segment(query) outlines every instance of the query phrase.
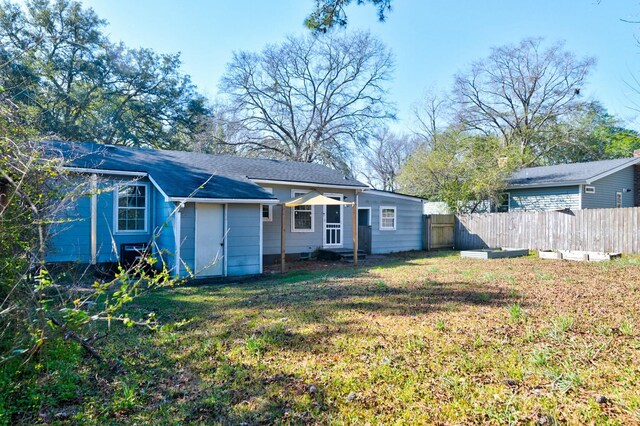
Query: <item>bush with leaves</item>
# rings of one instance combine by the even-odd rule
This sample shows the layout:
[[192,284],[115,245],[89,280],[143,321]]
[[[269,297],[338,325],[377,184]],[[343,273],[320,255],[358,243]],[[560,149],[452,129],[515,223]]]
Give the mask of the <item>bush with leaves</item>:
[[[162,260],[161,253],[147,255],[128,268],[119,267],[112,277],[93,280],[91,267],[73,264],[52,267],[44,262],[47,244],[53,230],[63,221],[61,213],[79,198],[90,196],[91,186],[68,174],[61,168],[61,159],[53,158],[42,150],[39,144],[18,138],[16,132],[10,137],[0,138],[0,180],[3,190],[0,212],[0,424],[13,422],[18,418],[25,421],[24,412],[37,413],[42,405],[59,399],[72,398],[77,390],[74,386],[77,380],[74,366],[81,361],[84,353],[111,371],[118,371],[118,360],[103,358],[94,342],[107,336],[116,323],[129,327],[138,326],[153,330],[162,329],[154,312],[133,316],[127,312],[127,305],[138,297],[156,289],[177,284],[171,271]],[[2,119],[4,124],[10,123],[11,114],[5,114]]]

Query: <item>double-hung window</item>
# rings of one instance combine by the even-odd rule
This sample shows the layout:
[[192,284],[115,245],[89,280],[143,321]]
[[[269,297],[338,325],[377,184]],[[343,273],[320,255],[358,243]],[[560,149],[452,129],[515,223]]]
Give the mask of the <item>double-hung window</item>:
[[396,206],[380,206],[380,230],[396,230]]
[[[262,220],[266,222],[271,222],[273,219],[273,206],[264,204],[262,206]],[[273,194],[273,189],[271,188],[262,188],[267,192]]]
[[116,189],[115,204],[115,232],[146,232],[148,217],[147,211],[148,205],[148,186],[144,183],[131,183],[133,184],[118,185]]
[[[292,232],[314,232],[314,215],[313,206],[296,206],[292,208]],[[292,190],[292,197],[295,198],[303,195],[309,191],[297,190]]]

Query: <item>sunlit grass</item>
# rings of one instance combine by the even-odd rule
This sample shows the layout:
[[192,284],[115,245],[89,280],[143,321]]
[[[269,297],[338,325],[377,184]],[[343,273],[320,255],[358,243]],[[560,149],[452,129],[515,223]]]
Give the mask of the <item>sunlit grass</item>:
[[[108,356],[121,358],[125,375],[108,382],[100,390],[92,388],[76,407],[78,422],[93,424],[115,423],[322,424],[536,424],[631,424],[639,422],[640,388],[635,367],[640,347],[637,337],[639,294],[633,283],[640,281],[640,266],[628,261],[607,269],[591,264],[545,262],[533,257],[492,261],[462,259],[452,252],[426,258],[420,254],[394,258],[378,266],[332,267],[327,270],[302,271],[247,283],[186,287],[163,291],[137,302],[136,309],[156,311],[162,320],[192,320],[182,328],[162,333],[140,333],[133,330],[118,330],[100,349]],[[601,393],[611,401],[602,405],[593,399]]]

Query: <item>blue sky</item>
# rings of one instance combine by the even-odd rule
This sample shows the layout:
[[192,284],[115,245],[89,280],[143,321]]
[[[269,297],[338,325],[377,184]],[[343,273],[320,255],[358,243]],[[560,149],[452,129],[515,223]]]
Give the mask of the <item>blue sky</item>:
[[[396,60],[394,79],[390,85],[390,98],[397,105],[399,121],[391,127],[401,130],[412,125],[411,107],[429,87],[449,89],[454,74],[468,67],[473,61],[487,56],[492,47],[518,42],[525,37],[544,37],[548,42],[565,41],[567,49],[579,56],[594,56],[598,62],[583,92],[585,96],[599,100],[613,113],[626,121],[628,126],[640,130],[640,113],[633,110],[634,104],[640,105],[640,94],[635,94],[627,87],[634,74],[640,79],[640,46],[636,40],[640,35],[640,25],[626,23],[621,20],[640,20],[640,2],[628,0],[532,0],[525,2],[510,0],[393,0],[393,9],[385,23],[378,23],[373,6],[349,6],[349,29],[368,29],[393,50]],[[184,70],[204,94],[212,98],[216,97],[218,82],[234,50],[260,51],[266,43],[279,43],[286,35],[307,33],[302,22],[313,6],[313,0],[83,0],[84,5],[91,7],[110,24],[106,30],[113,41],[122,41],[132,47],[149,47],[164,53],[181,52]]]

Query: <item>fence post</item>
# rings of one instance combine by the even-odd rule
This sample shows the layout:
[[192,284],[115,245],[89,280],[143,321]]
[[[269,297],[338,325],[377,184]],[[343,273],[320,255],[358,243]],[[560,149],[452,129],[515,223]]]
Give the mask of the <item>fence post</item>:
[[430,251],[430,244],[431,226],[430,216],[428,215],[423,215],[422,226],[423,231],[422,234],[422,246],[423,250],[428,251]]

